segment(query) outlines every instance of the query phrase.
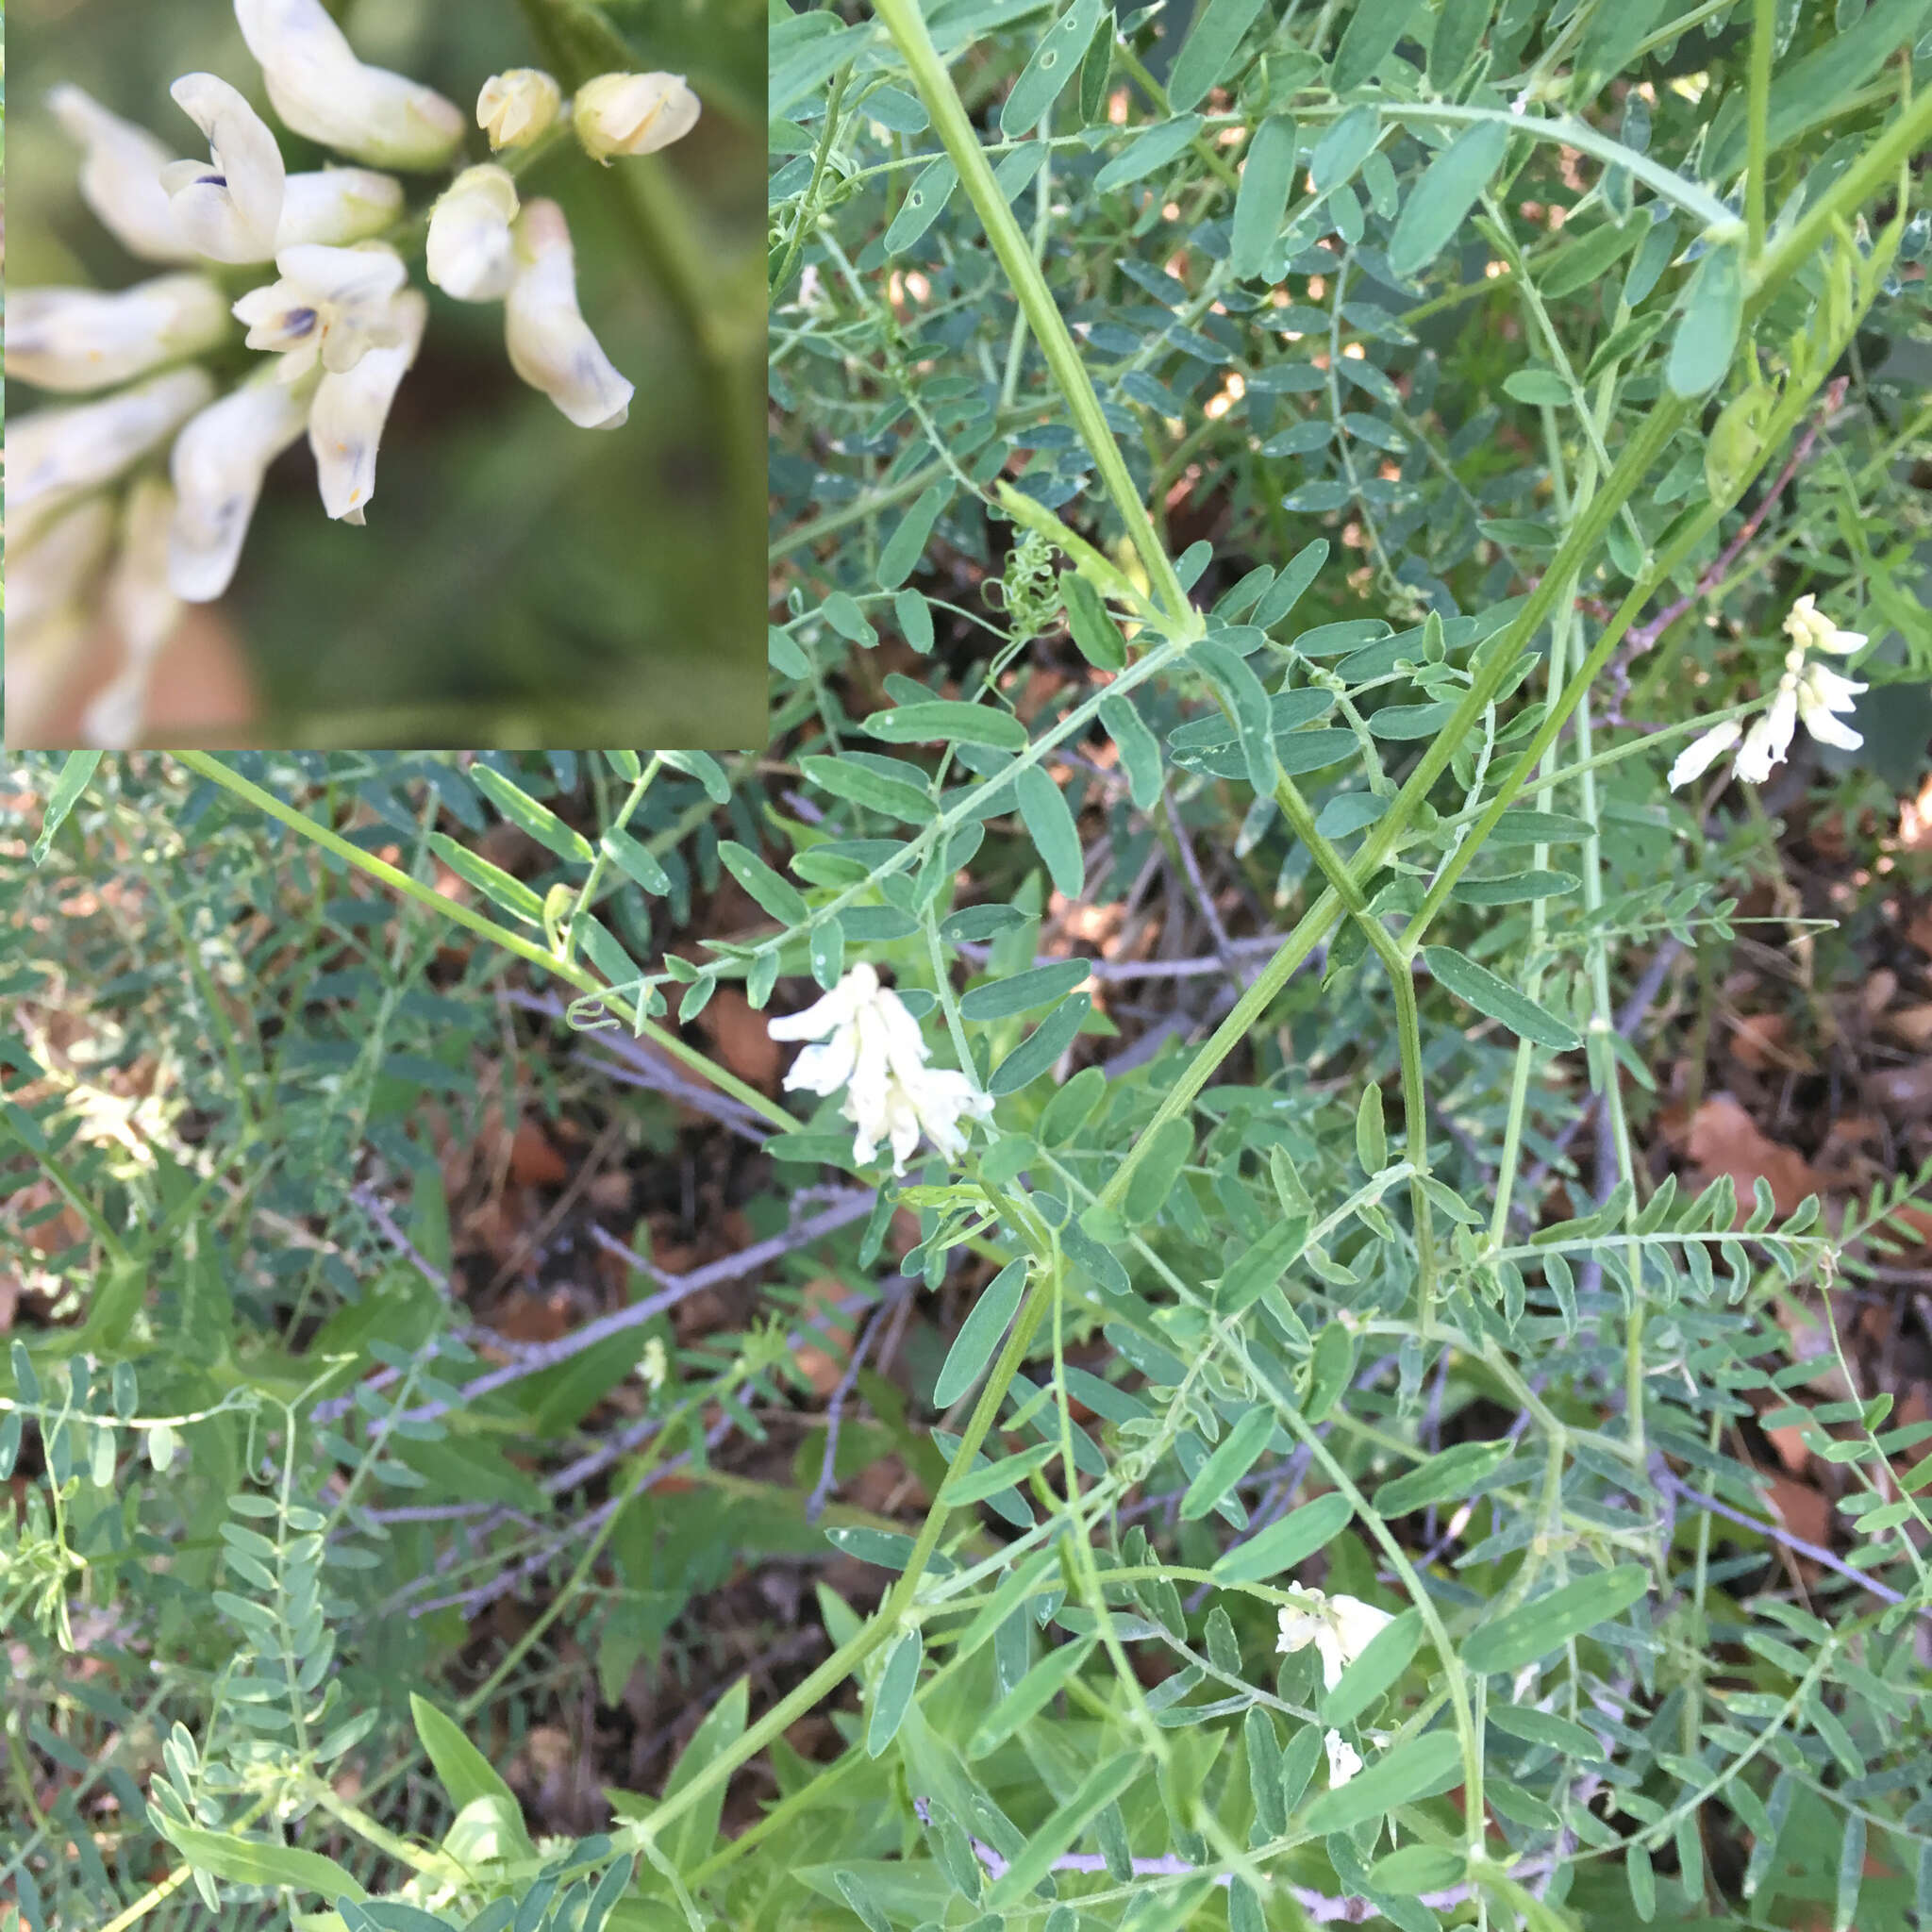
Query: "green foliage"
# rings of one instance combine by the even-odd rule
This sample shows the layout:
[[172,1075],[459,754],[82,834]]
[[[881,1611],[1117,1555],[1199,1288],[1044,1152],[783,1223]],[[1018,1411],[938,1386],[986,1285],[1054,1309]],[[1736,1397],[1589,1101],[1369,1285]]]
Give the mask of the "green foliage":
[[[1920,9],[1483,5],[1144,11],[883,0],[877,19],[778,10],[772,22],[775,749],[764,754],[206,756],[23,770],[41,804],[7,851],[22,929],[50,938],[9,955],[6,1173],[28,1206],[9,1255],[49,1307],[0,1375],[0,1449],[25,1496],[0,1554],[18,1686],[8,1873],[32,1923],[446,1927],[1287,1925],[1372,1911],[1398,1926],[1683,1923],[1887,1924],[1928,1908],[1924,1432],[1857,1388],[1835,1298],[1910,1226],[1925,1175],[1888,1183],[1832,1231],[1817,1205],[1657,1180],[1637,1153],[1659,1081],[1620,1024],[1619,983],[1668,942],[1720,951],[1773,835],[1763,810],[1663,789],[1661,764],[1715,717],[1770,702],[1799,594],[1874,635],[1851,667],[1903,709],[1932,658],[1898,459],[1924,442],[1903,374],[1923,326],[1910,159],[1932,133]],[[497,999],[591,1034],[589,1057],[541,1064],[546,1096],[613,1106],[608,1057],[627,1051],[751,1148],[750,1246],[774,1243],[755,1318],[647,1365],[656,1281],[585,1332],[487,1366],[451,1271],[440,1148],[476,1127]],[[837,1558],[810,1593],[804,1665],[716,1672],[661,1790],[608,1790],[608,1830],[535,1841],[507,1771],[564,1683],[614,1703],[641,1659],[692,1681],[707,1646],[700,1599],[745,1566]],[[773,1097],[709,1058],[691,1021],[724,992],[788,1013],[873,966],[965,1094],[958,1156],[855,1145],[858,1089]],[[1791,1586],[1793,1542],[1740,1437],[1744,1421],[1793,1429],[1840,1477],[1851,1547]],[[168,1075],[133,1156],[51,1020],[74,989]],[[831,1284],[868,1324],[829,1402],[796,1365]],[[1072,951],[1129,920],[1147,876],[1202,954]],[[891,1517],[836,1500],[858,1463],[894,1454],[926,1501]],[[478,1681],[470,1616],[516,1589],[541,1606]],[[1885,782],[1836,752],[1816,786],[1854,825]],[[920,1297],[903,1381],[879,1372],[872,1322]],[[1117,1044],[1137,997],[1166,980],[1211,995]],[[1602,1123],[1595,1168],[1564,1152],[1584,1106]],[[644,1096],[636,1133],[669,1148],[670,1101]],[[1260,934],[1231,936],[1203,860]],[[69,911],[78,877],[137,896]],[[70,1776],[42,1806],[30,1753]]]

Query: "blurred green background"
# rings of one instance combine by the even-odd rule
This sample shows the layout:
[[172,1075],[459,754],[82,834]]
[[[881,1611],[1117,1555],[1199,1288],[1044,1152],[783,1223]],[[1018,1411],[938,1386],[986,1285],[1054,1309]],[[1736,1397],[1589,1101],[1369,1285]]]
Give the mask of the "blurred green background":
[[[223,612],[238,633],[264,705],[253,742],[266,745],[754,747],[767,738],[764,631],[764,32],[756,0],[338,0],[331,5],[362,58],[421,78],[473,114],[483,80],[510,66],[546,66],[565,86],[612,68],[684,72],[705,103],[696,131],[662,155],[599,167],[566,141],[519,178],[520,192],[561,202],[576,246],[580,308],[615,364],[638,387],[626,425],[614,433],[581,431],[513,375],[504,351],[502,305],[458,304],[432,288],[430,327],[386,429],[366,529],[328,522],[305,440],[275,465]],[[323,151],[280,128],[225,0],[12,0],[8,50],[13,96],[9,289],[54,283],[116,288],[161,271],[126,255],[78,198],[76,153],[44,108],[49,88],[72,80],[187,155],[204,152],[197,131],[167,94],[174,77],[204,68],[238,85],[275,128],[291,171],[321,166]],[[211,362],[219,376],[258,367],[237,330],[233,347]],[[425,208],[447,176],[409,175],[408,208]],[[273,268],[215,271],[239,292],[273,276]],[[54,399],[14,383],[8,405],[15,415]],[[475,125],[464,163],[489,157]],[[427,289],[417,240],[411,279]]]

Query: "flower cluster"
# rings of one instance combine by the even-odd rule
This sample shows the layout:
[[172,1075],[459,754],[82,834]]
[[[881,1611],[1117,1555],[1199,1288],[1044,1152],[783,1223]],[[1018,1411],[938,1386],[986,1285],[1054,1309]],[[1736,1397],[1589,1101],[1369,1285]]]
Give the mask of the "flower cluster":
[[895,992],[881,986],[874,968],[863,962],[848,971],[829,992],[800,1014],[769,1022],[770,1037],[780,1041],[811,1040],[786,1076],[785,1086],[826,1095],[849,1088],[841,1112],[855,1126],[855,1162],[868,1164],[882,1144],[891,1145],[894,1174],[902,1174],[923,1134],[949,1160],[957,1160],[968,1138],[961,1117],[986,1118],[993,1104],[962,1072],[928,1067],[928,1048],[912,1015]]
[[[13,574],[8,698],[30,713],[105,607],[125,654],[121,675],[86,717],[90,742],[126,744],[139,725],[151,664],[188,604],[219,598],[232,579],[268,465],[307,433],[327,516],[359,525],[375,488],[375,457],[395,394],[420,349],[429,311],[391,238],[407,230],[405,188],[389,171],[458,171],[430,212],[427,278],[457,300],[502,303],[510,366],[579,426],[614,430],[625,423],[634,388],[613,367],[577,308],[573,244],[555,201],[521,202],[510,172],[497,165],[462,166],[466,115],[434,90],[360,60],[320,0],[233,0],[238,24],[281,123],[355,163],[289,174],[276,138],[242,92],[210,73],[184,75],[170,92],[208,143],[207,159],[185,159],[71,85],[52,92],[52,111],[82,151],[81,195],[129,252],[168,271],[117,293],[58,287],[14,291],[5,371],[52,392],[90,398],[15,420],[6,494]],[[549,75],[515,69],[484,85],[475,115],[493,150],[534,143],[564,116],[592,158],[648,153],[690,132],[700,108],[680,75],[610,75],[587,84],[568,107]],[[195,358],[231,340],[233,316],[270,365],[224,394]],[[234,300],[210,266],[273,265],[274,277]]]
[[1866,635],[1841,630],[1816,609],[1811,593],[1798,598],[1782,625],[1791,643],[1771,706],[1746,732],[1737,720],[1727,720],[1696,738],[1674,760],[1668,778],[1673,791],[1694,779],[1742,739],[1733,768],[1737,777],[1760,785],[1789,753],[1796,724],[1801,722],[1813,739],[1849,751],[1860,747],[1863,737],[1840,721],[1854,710],[1856,697],[1870,687],[1845,677],[1810,656],[1814,652],[1848,657],[1867,644]]
[[[1389,1613],[1347,1594],[1327,1595],[1319,1590],[1290,1585],[1289,1591],[1297,1601],[1278,1610],[1278,1653],[1296,1653],[1313,1642],[1320,1657],[1324,1690],[1333,1690],[1345,1669],[1392,1620]],[[1331,1789],[1345,1783],[1363,1768],[1362,1757],[1332,1728],[1324,1736]]]

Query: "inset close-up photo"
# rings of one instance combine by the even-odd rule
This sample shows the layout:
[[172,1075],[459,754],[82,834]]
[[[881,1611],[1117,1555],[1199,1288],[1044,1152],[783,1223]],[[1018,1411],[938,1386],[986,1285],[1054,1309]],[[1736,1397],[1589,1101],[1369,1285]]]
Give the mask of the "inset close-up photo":
[[752,0],[699,0],[676,9],[619,0],[17,0],[9,14],[11,248],[8,265],[6,744],[15,747],[490,745],[526,748],[622,741],[738,749],[768,737],[762,585],[764,291],[758,203],[763,157],[764,40]]

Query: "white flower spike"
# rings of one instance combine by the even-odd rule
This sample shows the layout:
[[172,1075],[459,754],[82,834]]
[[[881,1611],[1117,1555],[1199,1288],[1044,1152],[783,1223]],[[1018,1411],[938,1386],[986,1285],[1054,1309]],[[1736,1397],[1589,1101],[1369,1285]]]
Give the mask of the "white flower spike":
[[10,423],[6,484],[7,531],[16,553],[68,502],[112,480],[140,458],[162,443],[214,394],[214,383],[203,369],[192,367],[158,375],[135,387],[89,404],[34,411]]
[[276,252],[306,243],[343,247],[371,237],[391,225],[401,212],[405,198],[403,185],[392,176],[361,168],[332,168],[288,175],[283,208],[276,235]]
[[545,392],[573,423],[587,428],[614,429],[625,424],[635,387],[615,369],[580,314],[576,299],[574,252],[563,212],[556,202],[545,199],[525,204],[514,226],[516,272],[506,301],[506,341],[511,365],[522,379]]
[[175,501],[173,490],[158,476],[142,476],[128,497],[122,547],[109,580],[106,600],[108,616],[125,655],[122,671],[90,704],[82,721],[86,743],[100,748],[130,748],[137,742],[154,662],[179,623],[183,607],[169,583],[169,551]]
[[169,581],[175,593],[187,602],[208,602],[221,596],[231,581],[268,465],[301,435],[308,418],[308,397],[265,375],[228,393],[195,416],[176,438],[172,456],[172,471],[177,500],[171,531]]
[[5,356],[6,374],[42,388],[60,391],[89,391],[125,382],[213,345],[228,333],[227,304],[217,283],[200,275],[173,273],[111,294],[85,288],[23,289],[10,295]]
[[392,345],[369,349],[349,372],[325,375],[317,389],[308,421],[308,439],[316,461],[321,496],[329,518],[358,525],[365,522],[364,508],[374,493],[375,460],[384,425],[402,378],[415,360],[428,315],[428,298],[410,289],[395,298],[391,314],[401,339]]
[[477,125],[487,132],[492,152],[529,145],[541,137],[555,122],[561,108],[561,90],[554,77],[539,69],[514,69],[491,77],[480,92],[476,111]]
[[280,354],[279,379],[287,384],[298,381],[318,364],[337,375],[352,369],[370,349],[391,347],[402,339],[392,304],[408,280],[408,268],[394,250],[376,242],[351,249],[304,243],[283,251],[275,260],[282,279],[249,292],[234,304],[234,315],[249,325],[247,347]]
[[[1347,1594],[1327,1595],[1321,1591],[1291,1585],[1288,1591],[1296,1601],[1278,1609],[1278,1653],[1296,1653],[1313,1642],[1320,1657],[1324,1690],[1333,1690],[1344,1670],[1393,1619],[1388,1612]],[[1333,1729],[1324,1736],[1332,1789],[1346,1782],[1363,1768],[1361,1757]]]
[[426,269],[430,281],[457,299],[471,302],[495,302],[507,296],[516,273],[516,258],[511,227],[520,208],[513,177],[504,168],[486,163],[462,172],[436,205],[427,232]]
[[805,1012],[769,1022],[769,1036],[779,1041],[807,1040],[816,1042],[801,1052],[786,1077],[785,1086],[828,1095],[846,1086],[849,1090],[841,1112],[855,1126],[855,1162],[867,1165],[882,1144],[891,1143],[894,1174],[902,1174],[923,1134],[947,1161],[956,1161],[967,1143],[963,1117],[986,1118],[994,1105],[961,1072],[927,1066],[928,1049],[915,1020],[894,991],[881,987],[874,968],[863,962],[848,971],[834,988]]
[[288,127],[337,151],[378,167],[429,172],[443,166],[455,153],[465,132],[462,111],[433,90],[400,75],[362,63],[319,0],[235,0],[236,15],[248,48],[262,68],[270,100]]
[[48,103],[64,131],[85,150],[79,179],[82,196],[96,217],[131,253],[145,259],[163,262],[192,261],[198,253],[176,229],[168,193],[160,182],[161,172],[176,158],[170,149],[145,129],[112,113],[77,86],[61,85],[49,92]]
[[170,197],[175,225],[184,240],[207,258],[226,263],[254,263],[274,256],[285,193],[286,170],[273,134],[239,92],[213,75],[196,72],[175,80],[170,93],[210,141],[211,163],[174,161],[161,171],[160,181]]
[[[1840,721],[1854,710],[1856,697],[1870,688],[1809,658],[1812,650],[1848,657],[1869,641],[1864,634],[1844,631],[1817,610],[1810,593],[1796,600],[1782,627],[1793,641],[1769,708],[1742,735],[1733,768],[1736,777],[1761,785],[1786,758],[1800,722],[1814,740],[1847,751],[1862,745],[1862,736]],[[1700,736],[1679,755],[1670,770],[1669,784],[1673,791],[1699,776],[1740,737],[1740,725],[1729,720]]]
[[613,156],[638,156],[656,152],[689,134],[700,116],[700,102],[682,75],[666,73],[619,74],[600,75],[579,87],[573,103],[573,124],[586,153],[606,165]]

